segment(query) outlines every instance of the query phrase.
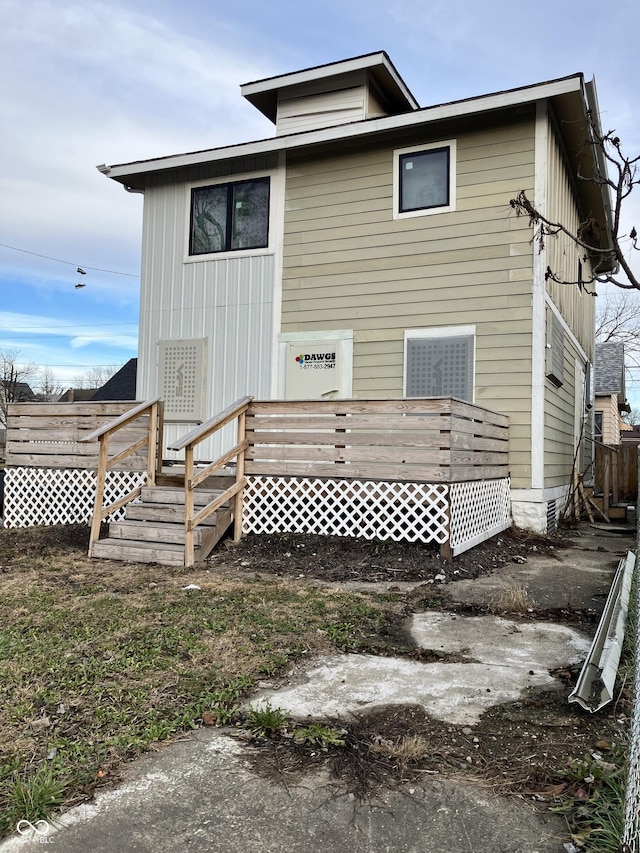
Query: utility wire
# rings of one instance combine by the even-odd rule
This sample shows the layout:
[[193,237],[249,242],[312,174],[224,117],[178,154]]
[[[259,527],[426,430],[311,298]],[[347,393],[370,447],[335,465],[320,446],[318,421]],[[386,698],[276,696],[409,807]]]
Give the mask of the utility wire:
[[26,254],[46,259],[56,262],[76,267],[80,266],[83,269],[97,271],[129,277],[139,278],[139,276],[134,274],[87,266],[83,265],[79,265],[74,262],[70,262],[48,256],[5,244],[0,243],[0,247],[2,247]]

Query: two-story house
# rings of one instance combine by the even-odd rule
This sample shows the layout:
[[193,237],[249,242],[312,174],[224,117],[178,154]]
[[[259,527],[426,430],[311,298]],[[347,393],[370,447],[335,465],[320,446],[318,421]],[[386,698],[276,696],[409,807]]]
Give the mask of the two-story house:
[[[533,242],[530,222],[515,216],[508,202],[522,190],[547,215],[575,228],[587,212],[602,224],[603,240],[610,234],[608,199],[599,187],[584,179],[605,168],[587,143],[589,113],[598,118],[595,88],[582,74],[450,103],[420,107],[384,51],[242,85],[241,94],[275,124],[275,137],[236,145],[99,168],[108,177],[145,195],[137,399],[165,398],[168,445],[192,423],[204,420],[246,393],[262,399],[289,398],[454,396],[509,416],[512,513],[517,524],[543,531],[553,524],[572,481],[574,462],[584,471],[591,453],[591,366],[594,354],[594,298],[544,280],[547,267],[572,277],[589,264],[565,238],[549,239],[542,250]],[[308,368],[325,360],[335,365],[329,370]],[[204,450],[213,458],[219,446]]]

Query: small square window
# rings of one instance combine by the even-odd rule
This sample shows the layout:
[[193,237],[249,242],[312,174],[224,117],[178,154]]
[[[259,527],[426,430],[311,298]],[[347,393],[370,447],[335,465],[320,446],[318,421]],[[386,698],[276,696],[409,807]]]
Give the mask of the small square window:
[[455,211],[456,165],[456,140],[424,145],[418,148],[395,150],[394,155],[394,209],[393,216],[397,219],[451,211]]
[[438,207],[449,207],[449,147],[416,153],[401,155],[399,159],[400,175],[400,186],[399,209],[401,213]]
[[269,225],[269,177],[244,181],[193,188],[191,192],[191,209],[189,254],[194,255],[268,247]]

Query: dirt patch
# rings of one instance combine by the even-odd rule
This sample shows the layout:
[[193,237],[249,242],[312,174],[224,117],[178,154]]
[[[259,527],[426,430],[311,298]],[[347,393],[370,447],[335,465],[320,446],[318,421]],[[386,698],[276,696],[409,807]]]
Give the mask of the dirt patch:
[[425,582],[437,579],[449,581],[473,578],[493,572],[498,566],[511,562],[523,562],[531,552],[552,554],[559,548],[571,547],[571,543],[556,537],[547,537],[514,529],[510,529],[449,561],[443,560],[437,547],[424,544],[296,534],[248,535],[226,553],[219,553],[212,558],[213,566],[222,563],[268,573],[281,577],[311,578],[331,582],[355,581],[368,583],[385,582]]
[[443,774],[486,785],[498,793],[524,796],[542,805],[557,801],[563,796],[574,795],[580,786],[571,770],[576,761],[597,759],[606,762],[609,753],[625,743],[619,717],[625,712],[624,703],[597,715],[589,715],[566,702],[578,670],[566,670],[561,673],[557,689],[534,691],[524,700],[499,706],[485,713],[477,726],[452,726],[430,717],[420,705],[390,706],[377,709],[346,725],[339,720],[332,723],[344,732],[344,746],[323,748],[299,743],[287,732],[264,740],[254,739],[248,758],[256,772],[285,783],[297,781],[320,763],[327,764],[356,796],[369,798],[386,786],[409,781],[417,782],[432,774]]

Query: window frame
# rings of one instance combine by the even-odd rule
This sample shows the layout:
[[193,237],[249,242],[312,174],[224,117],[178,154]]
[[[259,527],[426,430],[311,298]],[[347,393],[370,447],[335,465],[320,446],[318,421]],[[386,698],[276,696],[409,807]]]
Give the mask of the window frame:
[[464,401],[475,405],[476,377],[476,325],[471,325],[442,327],[411,329],[405,329],[404,334],[403,365],[403,396],[409,399],[413,398],[407,394],[408,343],[409,339],[424,338],[439,339],[461,337],[468,337],[472,339],[471,367],[472,373],[471,384],[472,400]]
[[[274,200],[274,175],[272,171],[266,172],[262,171],[235,175],[228,175],[190,182],[185,185],[186,197],[186,211],[184,263],[190,263],[221,259],[245,257],[253,255],[262,255],[273,251]],[[193,191],[198,189],[254,182],[263,179],[268,179],[267,234],[267,245],[253,248],[224,249],[217,251],[191,254],[192,236]]]
[[598,441],[603,444],[604,420],[604,413],[601,411],[594,411],[594,440]]
[[[456,211],[456,178],[457,144],[455,139],[450,139],[394,150],[393,155],[393,218],[398,220],[412,217],[432,215]],[[401,191],[401,164],[406,156],[423,154],[432,151],[444,150],[448,148],[448,187],[449,201],[448,205],[441,205],[405,211],[400,211]]]

